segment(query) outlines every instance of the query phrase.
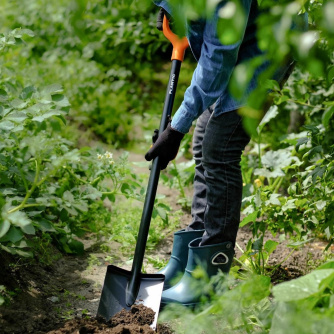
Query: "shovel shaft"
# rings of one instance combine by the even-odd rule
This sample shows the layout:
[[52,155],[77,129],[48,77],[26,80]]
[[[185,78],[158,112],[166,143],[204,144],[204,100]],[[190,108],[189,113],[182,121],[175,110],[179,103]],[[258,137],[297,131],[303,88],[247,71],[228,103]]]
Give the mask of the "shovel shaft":
[[[129,307],[134,304],[136,300],[140,286],[140,277],[144,256],[149,230],[158,184],[160,173],[159,157],[156,157],[153,161],[147,188],[147,190],[142,215],[139,230],[135,252],[131,272],[131,277],[128,283],[126,291],[126,303]],[[179,60],[172,60],[172,66],[165,98],[164,107],[161,119],[159,131],[159,135],[163,132],[167,125],[172,113],[173,106],[178,79],[182,62]]]

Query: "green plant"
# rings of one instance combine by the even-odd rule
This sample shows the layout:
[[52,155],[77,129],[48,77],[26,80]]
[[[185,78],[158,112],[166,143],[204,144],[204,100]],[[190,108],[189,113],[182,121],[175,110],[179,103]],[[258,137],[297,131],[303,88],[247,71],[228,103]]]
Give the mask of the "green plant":
[[158,270],[166,266],[168,260],[160,259],[159,257],[147,256],[147,261],[154,266],[154,268],[158,269]]
[[5,299],[3,295],[4,295],[5,291],[5,286],[1,285],[0,288],[1,293],[0,298],[0,306],[4,304],[5,303]]
[[15,288],[14,290],[8,290],[4,285],[0,285],[0,306],[4,306],[10,304],[13,300],[21,291],[19,288]]
[[[294,334],[309,333],[331,333],[333,324],[333,302],[334,262],[330,261],[305,276],[272,286],[268,277],[260,275],[251,275],[244,281],[239,282],[232,279],[226,280],[226,276],[218,275],[211,280],[210,284],[215,287],[215,293],[211,295],[209,303],[205,302],[199,307],[194,310],[178,305],[170,305],[160,315],[162,321],[172,321],[173,326],[177,333],[187,333],[191,332],[200,333],[265,333],[276,334],[289,332]],[[206,287],[206,291],[213,291],[212,288]]]
[[90,313],[88,309],[84,309],[81,311],[82,317],[89,319],[89,317]]
[[[187,333],[191,332],[200,333],[243,333],[264,332],[269,327],[265,317],[271,306],[268,297],[270,293],[270,279],[267,277],[254,275],[248,278],[248,280],[238,284],[230,279],[228,281],[224,275],[219,275],[214,277],[211,283],[211,288],[204,285],[203,290],[213,292],[212,285],[215,281],[215,286],[216,294],[210,296],[210,302],[204,302],[201,306],[194,310],[177,305],[171,305],[159,315],[163,321],[177,319],[174,326],[177,333]],[[216,286],[219,281],[219,287]],[[229,289],[230,285],[234,287]],[[210,328],[207,327],[210,322]]]
[[[107,197],[112,203],[120,196],[142,200],[145,192],[136,174],[132,172],[125,153],[115,160],[110,152],[98,153],[90,148],[74,149],[74,143],[64,136],[70,104],[63,92],[62,86],[58,84],[47,85],[40,89],[32,85],[26,86],[20,75],[13,70],[12,66],[19,66],[20,57],[12,57],[15,52],[15,43],[22,43],[22,35],[32,36],[31,30],[17,29],[1,36],[3,68],[0,77],[0,132],[2,140],[0,144],[0,250],[21,256],[31,257],[37,253],[48,261],[47,245],[53,241],[63,252],[78,254],[83,252],[83,244],[77,239],[87,232],[98,232],[100,226],[109,221],[111,214],[101,201]],[[163,204],[157,204],[154,212],[161,215],[166,223],[168,218]]]
[[105,257],[104,260],[106,262],[110,264],[114,263],[116,257],[113,255],[111,256],[109,255]]
[[[59,313],[61,314],[61,318],[65,320],[71,320],[73,318],[74,314],[74,310],[67,310],[65,311],[61,309],[59,309]],[[67,305],[67,307],[69,307],[72,305]]]
[[[129,209],[129,202],[125,203],[120,203],[115,211],[115,215],[111,218],[111,222],[103,232],[110,242],[111,241],[119,243],[123,254],[128,255],[133,254],[137,238],[142,211],[142,206],[131,206]],[[161,210],[159,216],[157,211],[153,214],[148,238],[146,248],[148,250],[154,249],[162,239],[164,239],[165,235],[162,231],[166,230],[167,225],[163,219],[168,217],[166,210],[170,210],[166,204],[162,203],[158,203],[156,206],[157,210]],[[168,229],[172,229],[175,225],[171,222],[168,227]],[[124,208],[126,205],[126,211]]]
[[33,236],[31,239],[32,243],[31,244],[31,249],[32,253],[38,255],[38,262],[46,265],[50,265],[61,258],[62,254],[59,250],[52,246],[53,242],[53,239],[51,235],[47,233],[44,233]]
[[287,329],[291,333],[301,333],[305,328],[309,328],[314,333],[318,332],[325,333],[331,333],[334,322],[333,318],[334,274],[334,261],[325,264],[308,274],[304,276],[289,282],[285,282],[273,287],[273,294],[276,305],[270,333],[284,333]]
[[[23,47],[25,57],[21,60],[20,73],[28,79],[30,84],[38,85],[51,84],[56,81],[63,85],[72,107],[71,120],[82,127],[87,127],[93,130],[97,136],[115,147],[130,145],[132,140],[140,141],[140,136],[134,139],[135,116],[144,117],[143,127],[146,128],[146,120],[157,114],[162,109],[165,87],[168,81],[168,72],[161,64],[161,60],[169,61],[170,53],[165,52],[170,43],[155,27],[157,9],[151,1],[125,1],[114,2],[102,0],[94,1],[62,0],[52,4],[45,0],[21,1],[14,0],[9,2],[1,0],[1,4],[4,9],[0,15],[4,27],[9,30],[21,27],[30,28],[35,34],[35,38],[28,47]],[[177,97],[178,104],[182,97],[182,92],[191,78],[185,70],[179,82],[180,90]],[[185,68],[194,66],[188,63]]]
[[[52,208],[58,207],[59,212],[70,207],[68,198],[61,196],[65,191],[57,196],[56,192],[60,187],[55,184],[51,185],[49,181],[57,175],[58,180],[62,178],[61,172],[64,166],[79,160],[79,150],[71,150],[66,140],[59,135],[59,130],[69,109],[69,103],[65,96],[61,94],[62,87],[56,84],[47,86],[40,90],[32,86],[22,86],[14,75],[10,86],[7,79],[2,75],[0,79],[1,91],[1,101],[0,130],[3,139],[0,146],[1,179],[0,185],[3,189],[1,193],[1,222],[0,227],[1,248],[9,252],[23,256],[32,256],[31,252],[27,251],[31,237],[25,239],[24,236],[31,236],[45,232],[55,232],[56,229],[45,216],[40,218],[40,212],[51,209],[48,214],[52,216]],[[4,36],[4,40],[11,40],[11,45],[24,34],[24,29],[19,35],[16,31]],[[85,205],[77,203],[77,210],[82,211],[86,211]],[[79,214],[73,207],[72,213]],[[4,69],[10,70],[5,64]],[[17,36],[12,41],[11,36]],[[58,232],[62,232],[59,226]]]
[[95,266],[97,266],[101,265],[101,259],[94,254],[89,254],[88,263],[88,268],[91,269]]
[[16,288],[12,290],[10,290],[3,285],[0,285],[0,306],[5,306],[9,304],[14,300],[16,296],[20,294],[23,291],[19,288]]
[[[306,131],[297,134],[284,135],[281,139],[281,148],[275,151],[261,149],[259,154],[260,168],[252,167],[253,176],[247,179],[252,183],[252,177],[257,177],[257,183],[252,187],[248,187],[247,195],[244,199],[244,207],[247,202],[251,204],[244,209],[246,216],[240,226],[253,222],[252,226],[255,236],[259,231],[263,232],[268,229],[275,233],[283,231],[287,234],[294,235],[305,241],[314,235],[323,236],[328,240],[328,248],[333,241],[333,223],[332,218],[333,184],[332,180],[333,168],[332,162],[333,146],[331,141],[333,122],[332,118],[331,107],[327,108],[327,97],[316,94],[314,98],[317,105],[313,110],[305,106],[304,112],[307,124],[303,125]],[[312,83],[303,81],[297,79],[299,90],[302,85],[308,86]],[[304,98],[296,94],[294,98],[295,103],[301,104]],[[330,110],[322,115],[317,112],[322,109]],[[320,80],[316,80],[316,86],[321,91],[322,84],[318,86]],[[297,83],[292,81],[291,86],[296,87]],[[259,217],[265,217],[264,219],[258,220]],[[281,191],[287,188],[287,192]]]
[[[270,275],[275,269],[275,267],[281,266],[281,263],[277,265],[273,268],[268,266],[268,262],[270,255],[274,252],[277,247],[279,243],[270,239],[263,243],[263,236],[254,241],[250,239],[247,244],[245,252],[238,244],[236,244],[239,249],[242,253],[241,257],[235,260],[241,267],[241,273],[236,276],[245,278],[248,274],[265,275]],[[244,276],[243,271],[247,272]]]
[[191,199],[187,196],[186,191],[186,187],[188,187],[192,184],[194,176],[194,162],[192,161],[176,163],[177,162],[173,160],[168,168],[168,173],[162,174],[162,181],[166,184],[171,188],[179,190],[179,194],[178,198],[177,203],[181,205],[182,209],[188,210],[189,212],[191,205]]

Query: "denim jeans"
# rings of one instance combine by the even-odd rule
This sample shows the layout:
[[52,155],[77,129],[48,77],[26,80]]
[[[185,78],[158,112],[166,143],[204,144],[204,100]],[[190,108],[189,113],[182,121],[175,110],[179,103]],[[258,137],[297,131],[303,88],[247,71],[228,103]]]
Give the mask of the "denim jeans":
[[192,205],[192,221],[187,230],[205,229],[202,239],[201,245],[215,244],[230,241],[235,245],[236,237],[240,221],[240,214],[242,195],[242,179],[240,163],[242,152],[248,143],[250,138],[243,128],[241,117],[234,111],[224,113],[218,116],[213,115],[213,108],[209,108],[198,118],[193,137],[193,153],[195,161],[194,193]]

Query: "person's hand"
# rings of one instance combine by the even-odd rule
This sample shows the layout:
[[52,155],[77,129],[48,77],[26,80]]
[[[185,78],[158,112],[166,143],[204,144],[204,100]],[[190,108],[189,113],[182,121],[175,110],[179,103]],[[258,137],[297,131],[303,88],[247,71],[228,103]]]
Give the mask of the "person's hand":
[[156,28],[161,31],[163,30],[163,21],[165,14],[169,22],[170,27],[172,23],[172,21],[171,16],[162,8],[160,8],[159,12],[158,12],[156,24]]
[[[145,160],[150,161],[158,156],[160,160],[159,161],[161,170],[165,169],[170,161],[174,159],[178,152],[181,141],[184,136],[184,134],[172,128],[169,122],[167,127],[162,133],[155,141],[153,145],[150,149],[145,155]],[[153,140],[154,141],[155,137]]]

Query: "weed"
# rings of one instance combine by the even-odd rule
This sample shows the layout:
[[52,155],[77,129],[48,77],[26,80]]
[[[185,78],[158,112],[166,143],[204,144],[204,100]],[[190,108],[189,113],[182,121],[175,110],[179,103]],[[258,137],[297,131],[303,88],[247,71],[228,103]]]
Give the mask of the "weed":
[[83,318],[89,319],[90,317],[89,318],[90,311],[89,313],[88,309],[83,309],[81,312]]
[[[128,201],[119,203],[115,210],[115,214],[112,218],[110,224],[104,227],[103,233],[108,237],[110,241],[117,242],[120,244],[120,249],[123,255],[127,256],[133,254],[142,214],[142,207]],[[164,239],[166,233],[164,233],[166,226],[161,216],[163,216],[165,220],[168,219],[167,210],[169,207],[163,203],[159,203],[158,199],[155,207],[157,211],[155,215],[153,214],[146,247],[149,250],[155,249],[159,242]],[[169,222],[169,228],[173,228],[174,222]]]
[[100,246],[100,250],[103,252],[110,252],[111,249],[109,245],[105,244],[101,244]]
[[166,266],[168,260],[161,259],[158,257],[147,256],[146,258],[148,262],[149,263],[153,265],[154,267],[155,268],[159,270]]
[[95,266],[97,266],[101,265],[101,259],[99,258],[94,254],[89,254],[88,261],[88,269],[91,269]]
[[171,188],[175,188],[175,189],[179,190],[179,194],[178,198],[177,203],[181,205],[182,209],[189,211],[191,206],[191,199],[187,196],[185,188],[192,184],[194,176],[194,167],[195,165],[193,161],[178,163],[176,163],[174,159],[168,168],[168,174],[162,174],[162,181],[166,184]]
[[115,256],[111,256],[109,255],[105,257],[104,260],[106,262],[110,264],[114,263],[116,257]]
[[16,288],[13,290],[8,290],[4,285],[0,285],[0,306],[4,305],[8,305],[13,301],[16,296],[22,292],[21,289],[17,288]]
[[291,256],[294,251],[294,248],[284,260],[277,264],[273,266],[268,266],[269,257],[276,249],[279,243],[275,241],[270,239],[263,243],[263,236],[254,241],[250,239],[246,246],[246,250],[244,250],[240,247],[238,243],[235,244],[242,253],[239,259],[236,258],[234,259],[238,266],[232,268],[231,270],[236,278],[247,279],[251,275],[260,275],[267,276],[271,277],[280,266]]
[[69,320],[73,319],[74,315],[74,310],[70,309],[72,310],[68,310],[64,311],[61,309],[59,309],[59,313],[61,314],[61,318],[65,320]]

